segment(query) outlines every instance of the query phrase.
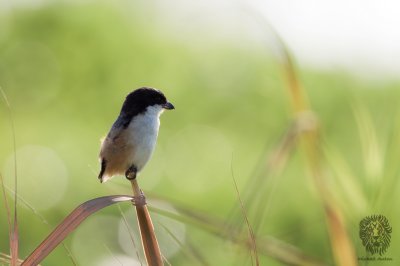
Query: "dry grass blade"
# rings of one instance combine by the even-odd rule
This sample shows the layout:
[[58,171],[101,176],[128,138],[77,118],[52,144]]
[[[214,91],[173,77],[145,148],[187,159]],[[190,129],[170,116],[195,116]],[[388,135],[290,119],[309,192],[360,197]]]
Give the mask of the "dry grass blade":
[[[263,155],[259,163],[261,165],[256,167],[245,185],[245,188],[241,194],[242,201],[246,203],[249,207],[248,210],[249,216],[252,217],[251,214],[256,214],[257,216],[253,223],[253,228],[256,233],[265,218],[268,208],[265,206],[270,204],[270,200],[266,200],[265,196],[267,189],[273,188],[276,183],[274,179],[279,175],[286,164],[293,148],[295,147],[299,136],[299,131],[295,120],[290,127],[284,132],[278,145],[271,152],[267,159]],[[232,210],[232,215],[228,222],[228,227],[236,229],[240,226],[235,225],[235,221],[238,221],[241,215],[236,208]],[[272,193],[269,193],[268,198],[271,198]]]
[[[5,265],[10,265],[11,263],[11,256],[8,255],[0,252],[0,265],[4,265],[2,264],[5,263]],[[19,265],[23,262],[21,259],[17,259],[18,266]]]
[[[253,223],[253,228],[256,233],[264,222],[273,201],[272,200],[277,186],[280,181],[278,177],[284,168],[289,158],[293,153],[293,149],[296,147],[298,139],[300,135],[297,122],[294,120],[286,131],[281,141],[271,154],[266,163],[267,164],[264,173],[260,174],[255,183],[255,186],[250,195],[253,195],[253,199],[257,196],[257,201],[252,204],[248,203],[248,207],[254,205],[252,208],[256,218]],[[269,179],[268,187],[264,183]],[[258,191],[258,193],[254,193],[254,191]]]
[[[243,246],[243,247],[251,249],[253,248],[252,244],[242,235],[241,231],[225,231],[226,223],[219,219],[208,214],[201,213],[200,211],[189,208],[177,203],[172,203],[169,200],[168,203],[173,205],[174,208],[178,210],[179,214],[153,207],[149,207],[150,210],[169,218],[179,221],[183,223],[190,224],[207,232],[221,238]],[[258,251],[261,254],[274,258],[282,263],[290,265],[311,265],[316,266],[325,265],[323,262],[304,253],[296,247],[270,237],[257,237]],[[161,201],[164,200],[158,197],[157,199]]]
[[164,225],[160,223],[159,224],[167,233],[177,244],[180,248],[185,254],[188,257],[194,260],[200,264],[198,265],[209,265],[206,261],[201,254],[200,254],[189,244],[187,238],[185,244],[180,241],[169,228]]
[[319,125],[315,115],[308,106],[308,102],[306,99],[306,94],[297,77],[291,55],[282,42],[283,63],[288,83],[288,89],[291,96],[294,113],[294,118],[297,119],[303,132],[301,138],[306,159],[311,172],[314,184],[319,194],[321,202],[324,207],[325,215],[330,236],[331,245],[334,257],[337,265],[347,265],[345,266],[357,265],[354,248],[346,231],[342,216],[342,212],[338,207],[337,203],[333,199],[326,183],[323,174],[321,163],[322,153],[320,149],[320,134]]
[[[19,194],[17,196],[19,203],[20,204],[24,205],[27,208],[36,216],[38,217],[41,222],[47,225],[49,225],[49,224],[45,217],[41,214],[29,203]],[[10,188],[7,186],[5,186],[6,190],[10,191],[8,192],[14,195],[15,191]]]
[[[48,226],[50,226],[49,222],[46,219],[43,215],[39,212],[29,203],[24,199],[21,195],[17,194],[18,200],[20,204],[22,204],[31,211],[34,215],[38,217],[42,223]],[[71,250],[63,243],[61,243],[66,252],[68,257],[70,258],[73,265],[78,265],[76,260],[72,254]],[[9,188],[10,187],[5,186],[5,187],[10,193],[14,194],[16,192]]]
[[105,243],[104,246],[108,253],[114,258],[115,262],[116,262],[120,265],[123,266],[123,264],[119,259],[111,250]]
[[13,229],[11,239],[11,265],[13,266],[17,266],[18,264],[18,254],[19,240],[18,229],[18,225],[17,220],[15,215],[14,220]]
[[111,196],[106,196],[90,200],[80,205],[67,216],[53,231],[23,262],[22,265],[36,265],[40,262],[62,241],[75,229],[89,216],[94,213],[108,206],[119,202],[130,201],[134,199],[132,196],[122,195],[115,195]]
[[132,232],[128,222],[125,215],[119,205],[118,208],[123,219],[124,224],[128,232],[130,239],[135,250],[136,255],[138,260],[139,261],[141,266],[143,266],[142,261],[140,258],[139,252],[136,245],[134,238],[133,232]]
[[8,203],[7,197],[5,193],[5,187],[1,173],[0,174],[0,181],[2,188],[2,195],[4,200],[5,210],[6,208],[7,219],[9,230],[9,240],[11,244],[12,242],[12,230],[13,232],[11,221],[11,216],[10,207]]
[[[17,265],[18,256],[19,238],[18,230],[17,207],[17,194],[14,195],[14,214],[12,230],[10,231],[10,238],[11,260],[11,266]],[[16,141],[15,132],[14,121],[12,116],[11,107],[4,90],[0,86],[0,91],[4,100],[6,104],[7,109],[11,126],[13,142],[14,156],[14,184],[15,190],[17,193],[17,166],[16,147]],[[10,215],[9,211],[7,215]],[[3,189],[4,191],[4,186]]]
[[352,247],[349,247],[349,241],[347,233],[345,230],[345,226],[342,218],[340,215],[340,211],[332,209],[336,207],[331,205],[332,206],[327,205],[325,208],[328,223],[328,227],[331,238],[332,245],[337,265],[358,265],[355,261],[355,256]]
[[326,263],[322,262],[318,257],[318,259],[306,254],[295,246],[289,244],[273,237],[265,237],[259,240],[259,252],[267,254],[273,254],[272,257],[281,261],[287,265],[298,265],[305,266],[303,265],[312,266],[326,266],[331,264]]
[[246,210],[240,196],[240,193],[235,179],[234,176],[232,162],[231,165],[231,173],[232,179],[234,184],[237,197],[237,198],[239,202],[243,217],[244,220],[248,229],[248,231],[250,238],[251,248],[252,250],[251,257],[253,261],[253,256],[254,254],[255,261],[257,266],[259,265],[259,260],[258,256],[257,249],[256,241],[254,233],[247,216]]
[[[341,265],[357,265],[353,246],[344,227],[344,222],[336,222],[341,220],[342,215],[341,211],[330,195],[321,170],[321,157],[322,153],[319,149],[319,132],[318,123],[314,114],[309,107],[307,96],[305,91],[302,87],[297,76],[292,58],[285,44],[276,31],[272,28],[263,15],[251,8],[251,12],[262,27],[267,28],[274,38],[279,49],[279,55],[284,71],[285,76],[288,84],[287,88],[292,108],[294,112],[294,119],[299,122],[299,129],[302,130],[301,135],[301,139],[308,164],[312,174],[313,180],[325,210],[325,215],[331,236],[331,242],[332,248],[336,262]],[[342,235],[333,235],[334,232]],[[337,243],[341,243],[342,246],[338,246]],[[347,252],[343,251],[347,248]]]

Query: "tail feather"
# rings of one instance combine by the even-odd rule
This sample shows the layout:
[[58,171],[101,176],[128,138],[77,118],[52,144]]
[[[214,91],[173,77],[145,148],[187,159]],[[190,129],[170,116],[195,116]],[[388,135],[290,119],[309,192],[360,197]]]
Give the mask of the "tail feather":
[[98,176],[98,178],[100,181],[100,183],[102,183],[106,181],[108,179],[103,179],[103,175],[104,175],[106,169],[107,161],[103,158],[101,161],[101,168],[100,172]]

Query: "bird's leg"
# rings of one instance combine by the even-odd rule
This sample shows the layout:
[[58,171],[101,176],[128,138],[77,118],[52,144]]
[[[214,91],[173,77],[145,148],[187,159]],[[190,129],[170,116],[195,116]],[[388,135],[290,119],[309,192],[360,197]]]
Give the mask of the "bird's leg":
[[144,195],[142,190],[140,190],[135,179],[136,179],[137,171],[137,169],[133,164],[125,173],[126,178],[132,183],[133,190],[137,192],[135,193],[134,194],[134,204],[137,206],[142,206],[146,205],[146,199]]
[[131,181],[135,179],[137,174],[137,169],[133,164],[130,168],[129,167],[127,171],[126,169],[125,176],[126,178]]

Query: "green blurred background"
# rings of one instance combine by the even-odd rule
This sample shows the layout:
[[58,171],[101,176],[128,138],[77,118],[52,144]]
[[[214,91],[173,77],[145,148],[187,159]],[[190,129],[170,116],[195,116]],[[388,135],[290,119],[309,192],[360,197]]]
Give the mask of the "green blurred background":
[[[129,184],[120,177],[104,184],[97,181],[99,144],[118,114],[124,98],[134,88],[149,86],[161,89],[177,109],[162,115],[158,144],[154,155],[138,179],[143,191],[149,195],[151,205],[175,211],[167,202],[182,204],[213,217],[239,225],[243,227],[243,216],[231,214],[240,211],[232,178],[234,174],[248,210],[251,224],[257,224],[256,233],[262,237],[271,236],[296,247],[309,256],[333,265],[332,253],[322,208],[301,152],[296,148],[290,152],[288,162],[278,174],[270,176],[265,164],[291,124],[291,109],[284,72],[268,41],[256,41],[253,35],[238,25],[236,35],[210,28],[201,30],[194,18],[179,22],[186,28],[168,25],[163,9],[153,1],[127,1],[64,2],[17,6],[0,13],[0,84],[11,105],[17,148],[19,208],[20,257],[25,258],[73,208],[86,200],[103,195],[131,193]],[[400,221],[398,176],[399,140],[398,116],[399,82],[395,80],[363,80],[341,71],[317,71],[301,66],[298,73],[321,124],[327,180],[345,215],[347,228],[358,257],[366,256],[358,234],[358,222],[367,215],[382,214],[388,218],[393,228],[391,245],[385,256],[398,260],[395,250],[400,249],[400,236],[396,232]],[[64,242],[79,265],[134,265],[137,257],[117,207],[111,207],[93,215]],[[249,252],[227,241],[210,235],[201,228],[153,214],[162,251],[172,265],[202,265],[183,248],[192,245],[210,265],[250,265]],[[2,99],[0,111],[0,168],[7,186],[12,189],[14,176],[13,135],[5,103]],[[0,252],[9,253],[6,214],[2,198],[0,212]],[[41,265],[73,265],[64,248],[58,247]],[[135,216],[129,204],[120,204],[131,226],[135,227]],[[283,263],[269,256],[260,255],[261,264],[278,265]],[[254,22],[253,27],[273,41],[273,33]],[[258,186],[250,186],[252,178],[265,175],[265,181]],[[261,211],[250,204],[255,198],[266,205]],[[164,201],[151,200],[151,194],[163,197]],[[179,244],[164,229],[172,231]]]

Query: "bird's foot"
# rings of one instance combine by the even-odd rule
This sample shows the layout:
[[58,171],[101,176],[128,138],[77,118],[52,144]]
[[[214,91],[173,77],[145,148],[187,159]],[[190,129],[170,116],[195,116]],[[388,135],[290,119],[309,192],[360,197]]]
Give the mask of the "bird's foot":
[[143,206],[147,204],[146,202],[146,198],[142,190],[140,190],[140,195],[136,196],[134,196],[134,205],[137,206]]
[[125,177],[129,180],[130,180],[130,181],[135,179],[137,174],[137,169],[136,167],[132,165],[125,173]]

